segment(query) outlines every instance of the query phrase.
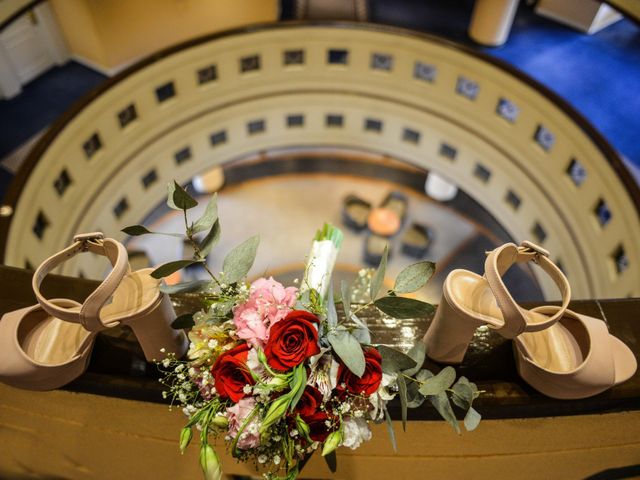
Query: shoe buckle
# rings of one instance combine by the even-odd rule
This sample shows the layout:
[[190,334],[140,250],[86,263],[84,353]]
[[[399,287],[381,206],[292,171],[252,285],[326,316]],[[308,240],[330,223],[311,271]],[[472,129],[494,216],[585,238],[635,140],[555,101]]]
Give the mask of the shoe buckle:
[[539,256],[541,255],[548,258],[550,255],[549,251],[529,241],[523,241],[520,246],[520,250],[524,253],[534,253],[534,257],[533,259],[534,263],[539,263]]
[[104,237],[103,232],[88,232],[90,233],[78,234],[73,237],[74,242],[81,242],[83,251],[88,251],[88,243],[93,243],[98,245],[102,245]]

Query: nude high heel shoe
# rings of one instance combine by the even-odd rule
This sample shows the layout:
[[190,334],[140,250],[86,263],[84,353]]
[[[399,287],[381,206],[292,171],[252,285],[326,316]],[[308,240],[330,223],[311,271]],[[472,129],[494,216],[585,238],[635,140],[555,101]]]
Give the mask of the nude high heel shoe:
[[[130,271],[127,252],[123,245],[112,239],[104,239],[100,232],[75,236],[73,245],[44,261],[34,273],[32,286],[39,304],[5,314],[0,321],[0,381],[19,388],[35,390],[46,390],[58,388],[75,379],[85,371],[96,336],[99,331],[121,324],[128,326],[134,331],[148,361],[163,359],[169,353],[174,353],[178,358],[184,354],[188,346],[188,339],[182,330],[173,330],[169,324],[175,317],[170,301],[159,289],[160,282],[149,275],[154,269],[145,269],[134,272]],[[106,279],[82,304],[66,299],[49,300],[43,297],[39,289],[44,277],[58,265],[79,253],[87,251],[108,257],[113,267]]]
[[[584,398],[601,392],[630,378],[637,368],[635,357],[627,346],[609,333],[603,321],[576,313],[567,309],[570,298],[570,287],[564,274],[549,260],[548,251],[530,242],[523,242],[520,247],[510,243],[489,252],[485,264],[485,275],[482,277],[466,270],[454,270],[448,276],[443,287],[443,296],[433,321],[424,338],[428,357],[443,363],[461,363],[477,326],[487,325],[506,338],[513,339],[518,372],[525,381],[547,396],[564,399]],[[562,305],[539,307],[527,311],[517,305],[505,287],[501,277],[513,264],[534,261],[554,280],[562,295]]]

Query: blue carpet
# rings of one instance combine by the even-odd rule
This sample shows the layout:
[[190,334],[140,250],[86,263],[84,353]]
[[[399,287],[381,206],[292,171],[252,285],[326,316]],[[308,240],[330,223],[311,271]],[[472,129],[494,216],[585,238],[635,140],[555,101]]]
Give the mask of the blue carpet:
[[60,67],[54,67],[24,87],[21,94],[9,100],[0,100],[0,158],[6,156],[34,135],[49,125],[72,105],[79,98],[102,82],[106,77],[99,73],[72,61]]
[[632,161],[636,166],[640,166],[640,143],[637,138],[640,128],[640,27],[629,20],[620,21],[593,35],[584,35],[576,31],[520,9],[510,39],[503,47],[495,49],[485,49],[488,53],[509,62],[545,85],[565,99],[589,120],[617,150]]

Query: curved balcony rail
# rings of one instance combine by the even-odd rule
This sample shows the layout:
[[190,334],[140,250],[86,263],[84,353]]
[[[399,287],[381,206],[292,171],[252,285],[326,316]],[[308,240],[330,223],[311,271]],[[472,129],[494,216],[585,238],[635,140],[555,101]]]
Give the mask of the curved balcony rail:
[[[335,23],[281,23],[242,29],[201,38],[158,53],[114,78],[79,104],[53,127],[32,152],[4,199],[14,212],[0,224],[0,250],[7,265],[32,267],[67,244],[75,232],[102,230],[115,237],[122,226],[140,222],[164,197],[167,181],[187,182],[196,174],[231,161],[275,149],[333,146],[391,156],[452,180],[488,210],[516,240],[529,239],[544,246],[569,277],[576,298],[640,296],[640,190],[615,152],[577,112],[548,90],[506,64],[442,39],[401,29],[369,24]],[[557,297],[554,286],[541,274],[538,279],[547,298]],[[79,265],[71,260],[62,273],[78,275]],[[100,272],[101,264],[82,268],[87,275]]]

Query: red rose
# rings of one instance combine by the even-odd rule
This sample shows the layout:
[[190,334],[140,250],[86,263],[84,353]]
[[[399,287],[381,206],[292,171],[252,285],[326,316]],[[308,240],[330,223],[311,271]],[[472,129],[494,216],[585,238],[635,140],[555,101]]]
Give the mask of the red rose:
[[218,394],[221,398],[227,398],[236,403],[247,395],[243,391],[246,384],[253,385],[254,381],[246,365],[247,358],[250,347],[247,343],[244,343],[220,355],[212,367],[211,370],[215,383],[215,387]]
[[323,397],[322,393],[316,388],[311,386],[306,386],[306,387],[295,408],[296,414],[297,412],[304,421],[317,413],[322,403]]
[[369,396],[376,392],[380,385],[382,378],[382,366],[381,368],[382,359],[380,354],[375,348],[371,347],[364,351],[365,361],[365,370],[363,374],[360,378],[353,374],[345,365],[340,364],[338,372],[338,384],[341,385],[344,383],[347,390],[353,394],[362,394]]
[[331,431],[336,429],[333,427],[328,427],[326,422],[332,418],[325,412],[319,411],[313,415],[305,419],[310,431],[309,436],[313,441],[324,442],[328,436]]
[[264,352],[270,367],[280,371],[286,371],[300,364],[306,359],[320,352],[318,341],[318,332],[314,323],[318,323],[319,319],[313,314],[305,311],[293,310],[283,319],[271,326],[267,343]]

